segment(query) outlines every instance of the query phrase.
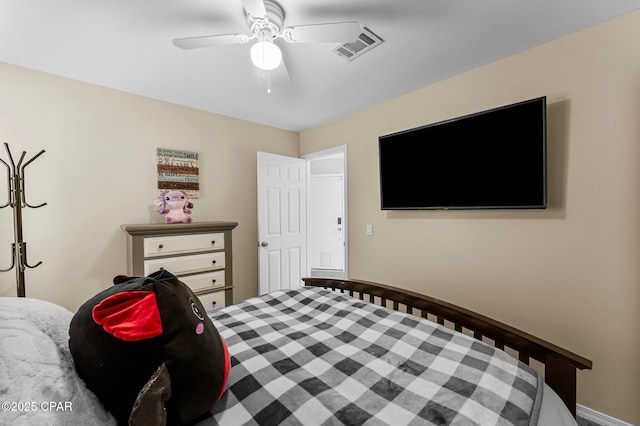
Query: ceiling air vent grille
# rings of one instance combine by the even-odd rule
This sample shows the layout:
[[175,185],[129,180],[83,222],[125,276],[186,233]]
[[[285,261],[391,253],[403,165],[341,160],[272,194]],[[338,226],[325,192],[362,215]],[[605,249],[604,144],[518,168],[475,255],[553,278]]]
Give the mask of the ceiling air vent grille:
[[345,59],[351,61],[369,51],[384,42],[382,39],[365,27],[356,41],[341,45],[333,49],[334,52]]

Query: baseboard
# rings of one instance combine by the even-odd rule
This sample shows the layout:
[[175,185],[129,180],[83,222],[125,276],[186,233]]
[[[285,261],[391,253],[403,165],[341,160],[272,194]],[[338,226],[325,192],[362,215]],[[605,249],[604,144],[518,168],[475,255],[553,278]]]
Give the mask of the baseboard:
[[347,278],[345,271],[339,270],[317,269],[310,269],[310,277],[336,278],[340,278],[345,279]]
[[632,424],[627,422],[610,416],[592,409],[583,405],[577,404],[576,412],[577,416],[589,421],[594,422],[600,425],[607,426],[635,426]]

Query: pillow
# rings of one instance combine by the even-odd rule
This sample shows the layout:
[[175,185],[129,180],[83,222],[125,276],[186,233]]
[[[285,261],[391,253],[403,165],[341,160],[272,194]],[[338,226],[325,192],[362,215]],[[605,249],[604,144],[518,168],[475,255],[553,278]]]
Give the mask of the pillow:
[[145,277],[118,276],[114,280],[114,286],[101,292],[83,304],[71,320],[69,331],[69,346],[78,374],[120,423],[142,424],[187,423],[206,415],[223,394],[230,365],[226,344],[205,312],[204,308],[192,290],[165,269]]
[[17,297],[0,297],[0,400],[3,404],[0,423],[15,425],[53,425],[57,424],[85,426],[101,426],[116,425],[116,421],[103,406],[96,396],[90,391],[76,373],[68,345],[68,330],[73,313],[62,307],[40,299]]

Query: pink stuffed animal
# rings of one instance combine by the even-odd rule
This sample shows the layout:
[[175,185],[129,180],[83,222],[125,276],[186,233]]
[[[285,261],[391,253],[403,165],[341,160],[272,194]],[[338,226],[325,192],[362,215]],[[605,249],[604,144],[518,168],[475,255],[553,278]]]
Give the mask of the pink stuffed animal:
[[160,198],[155,200],[154,202],[158,207],[157,212],[165,215],[164,223],[191,223],[192,219],[189,215],[192,211],[193,205],[188,198],[185,192],[177,190],[162,191]]

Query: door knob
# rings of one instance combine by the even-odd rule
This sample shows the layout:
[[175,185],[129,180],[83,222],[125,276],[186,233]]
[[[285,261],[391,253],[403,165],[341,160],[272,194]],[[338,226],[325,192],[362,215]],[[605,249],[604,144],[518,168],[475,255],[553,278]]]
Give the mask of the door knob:
[[260,243],[261,248],[262,247],[266,247],[268,246],[268,242],[264,241]]

